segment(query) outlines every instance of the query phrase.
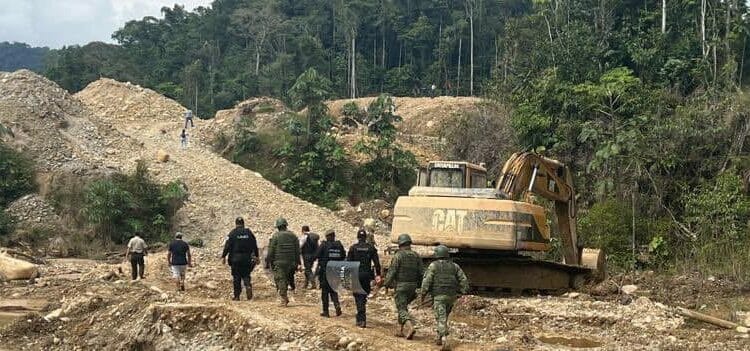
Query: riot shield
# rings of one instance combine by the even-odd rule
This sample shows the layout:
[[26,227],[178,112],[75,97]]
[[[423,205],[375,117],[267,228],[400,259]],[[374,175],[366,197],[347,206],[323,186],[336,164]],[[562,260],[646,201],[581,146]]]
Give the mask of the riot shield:
[[329,261],[326,266],[325,272],[328,283],[332,289],[340,292],[343,289],[348,290],[356,294],[366,294],[359,282],[359,262],[345,261]]

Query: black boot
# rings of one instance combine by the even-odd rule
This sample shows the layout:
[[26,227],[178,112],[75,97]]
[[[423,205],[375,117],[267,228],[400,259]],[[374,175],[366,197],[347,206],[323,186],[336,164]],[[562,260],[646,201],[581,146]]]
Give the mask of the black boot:
[[338,296],[338,294],[333,294],[332,298],[335,309],[336,316],[341,316],[342,314],[342,312],[340,302]]
[[251,285],[246,287],[246,292],[247,300],[252,300],[253,296],[253,292],[252,287]]

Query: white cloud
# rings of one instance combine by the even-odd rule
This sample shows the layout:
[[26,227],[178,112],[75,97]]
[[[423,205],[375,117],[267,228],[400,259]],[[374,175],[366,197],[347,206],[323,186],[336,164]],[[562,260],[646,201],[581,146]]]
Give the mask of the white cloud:
[[160,9],[165,6],[172,7],[176,3],[184,5],[186,9],[191,10],[199,6],[209,6],[213,0],[75,0],[0,0],[0,41],[14,41],[25,42],[33,46],[46,46],[58,48],[64,45],[83,44],[93,41],[102,41],[111,42],[111,34],[130,20],[151,16],[161,17]]

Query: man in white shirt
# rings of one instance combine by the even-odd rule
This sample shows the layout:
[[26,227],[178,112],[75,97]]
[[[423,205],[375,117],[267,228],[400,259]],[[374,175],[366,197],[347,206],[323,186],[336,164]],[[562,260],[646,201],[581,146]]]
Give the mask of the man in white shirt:
[[140,279],[144,279],[145,264],[144,257],[147,253],[147,245],[143,239],[137,233],[132,237],[128,243],[126,251],[126,260],[130,260],[132,272],[132,280]]
[[185,120],[184,129],[187,129],[188,127],[188,122],[190,125],[190,127],[194,127],[193,120],[193,114],[192,110],[187,110],[184,115]]

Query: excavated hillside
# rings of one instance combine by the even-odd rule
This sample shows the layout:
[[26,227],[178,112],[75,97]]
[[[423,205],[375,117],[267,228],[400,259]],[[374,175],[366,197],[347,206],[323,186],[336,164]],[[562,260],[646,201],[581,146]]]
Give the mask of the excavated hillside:
[[[416,339],[410,341],[392,336],[397,319],[391,296],[381,292],[368,303],[368,329],[355,328],[353,297],[342,293],[343,317],[321,318],[318,290],[297,290],[288,308],[277,307],[273,282],[261,267],[253,271],[254,300],[230,302],[230,272],[218,260],[219,244],[237,215],[243,215],[265,244],[276,216],[286,216],[294,229],[309,223],[314,229],[335,228],[347,247],[353,240],[354,229],[327,210],[288,195],[258,175],[224,160],[198,139],[184,150],[178,144],[184,107],[150,90],[107,79],[99,80],[72,97],[52,83],[27,71],[0,75],[0,123],[11,125],[19,136],[11,144],[33,154],[44,171],[53,172],[74,165],[84,171],[109,168],[122,171],[131,169],[138,158],[149,161],[152,174],[159,181],[183,180],[191,196],[178,215],[178,227],[190,238],[202,238],[209,243],[206,248],[192,248],[195,265],[188,271],[186,292],[176,291],[167,271],[164,252],[154,251],[147,256],[145,280],[130,281],[125,264],[77,259],[48,259],[41,266],[41,278],[31,281],[0,282],[0,350],[434,350],[434,322],[430,307],[412,306],[419,329]],[[491,295],[472,295],[461,298],[455,307],[450,321],[455,350],[749,350],[748,334],[687,322],[664,303],[675,303],[648,289],[621,289],[615,281],[608,281],[610,288],[599,294],[572,293],[561,296],[538,296],[503,298]],[[716,286],[715,295],[726,293],[719,280],[700,284]],[[191,135],[205,124],[198,119]],[[682,285],[691,294],[695,283]]]
[[[458,113],[478,111],[477,104],[482,102],[482,99],[474,97],[462,97],[438,96],[434,98],[424,97],[395,97],[396,113],[403,118],[403,122],[398,126],[401,133],[413,135],[437,136],[444,121]],[[367,97],[365,98],[334,100],[327,102],[330,113],[335,117],[340,118],[343,106],[353,101],[361,108],[365,108],[377,97]]]
[[[156,160],[158,152],[170,155],[168,162],[152,162],[150,168],[158,180],[166,182],[178,178],[186,184],[190,194],[189,201],[178,214],[178,225],[180,230],[194,237],[201,237],[218,243],[232,226],[235,217],[242,216],[264,244],[273,232],[273,221],[280,216],[288,219],[291,228],[296,230],[305,223],[320,231],[330,228],[334,229],[344,238],[351,240],[355,232],[354,228],[342,221],[330,211],[301,200],[284,192],[258,174],[231,163],[211,151],[210,146],[195,138],[189,148],[182,149],[179,142],[185,108],[151,90],[108,79],[102,79],[92,83],[75,96],[90,110],[96,123],[114,128],[123,134],[122,140],[116,141],[117,146],[108,150],[119,167],[125,169],[134,166],[135,159]],[[201,121],[197,120],[196,128],[187,131],[189,135],[197,134],[192,131],[201,128]]]

